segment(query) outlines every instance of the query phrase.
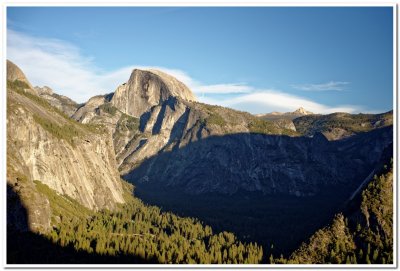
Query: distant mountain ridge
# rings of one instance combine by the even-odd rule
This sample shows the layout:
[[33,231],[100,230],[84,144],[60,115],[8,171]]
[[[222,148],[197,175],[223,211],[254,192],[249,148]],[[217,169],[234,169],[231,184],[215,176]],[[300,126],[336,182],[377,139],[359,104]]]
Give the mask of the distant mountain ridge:
[[256,114],[256,116],[265,119],[269,120],[267,119],[273,120],[277,118],[282,118],[293,119],[300,116],[309,115],[313,115],[314,113],[310,111],[308,111],[302,107],[301,107],[292,112],[284,112],[286,113],[278,112],[274,112],[262,114]]

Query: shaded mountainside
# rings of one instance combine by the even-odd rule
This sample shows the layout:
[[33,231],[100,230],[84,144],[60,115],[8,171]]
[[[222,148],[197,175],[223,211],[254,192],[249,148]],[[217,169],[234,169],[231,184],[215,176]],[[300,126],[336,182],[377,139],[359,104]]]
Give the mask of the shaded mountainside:
[[[345,213],[336,215],[331,224],[317,231],[313,236],[291,255],[288,260],[270,258],[271,263],[302,263],[313,264],[317,263],[378,264],[393,263],[393,169],[388,170],[386,165],[384,172],[379,176],[375,175],[373,179],[354,202],[349,203],[348,207],[344,209]],[[355,209],[354,205],[359,205]]]
[[[52,225],[51,230],[43,234],[34,234],[30,232],[20,232],[16,226],[12,211],[8,211],[7,224],[7,260],[9,264],[18,263],[41,264],[45,263],[70,264],[106,263],[110,264],[123,263],[127,264],[160,263],[249,263],[255,264],[261,262],[263,255],[262,247],[256,244],[240,242],[232,233],[227,232],[213,233],[212,228],[196,219],[180,217],[168,212],[163,212],[157,207],[144,204],[132,195],[132,186],[123,182],[125,203],[112,211],[104,210],[97,212],[88,209],[69,197],[61,195],[40,181],[35,181],[34,184],[39,195],[46,198],[51,208],[51,217]],[[19,197],[14,193],[14,204],[7,204],[13,206],[18,205]]]
[[[144,71],[134,70],[128,82],[118,87],[115,93],[93,97],[83,106],[79,108],[72,117],[78,121],[84,123],[105,124],[113,133],[115,150],[120,172],[126,174],[146,159],[155,155],[159,152],[185,146],[190,143],[209,136],[251,132],[255,133],[297,135],[297,133],[289,129],[283,128],[274,123],[262,120],[248,113],[222,107],[209,105],[193,101],[184,85],[175,79],[173,80],[165,76],[158,76],[162,72],[152,71]],[[147,105],[138,112],[131,112],[127,108],[135,108],[135,103],[143,103]],[[161,91],[161,96],[154,96],[155,88]],[[171,91],[176,84],[179,88]],[[150,80],[148,84],[142,82],[146,80]]]
[[331,142],[327,141],[322,135],[311,138],[268,135],[247,133],[208,137],[178,148],[161,153],[143,162],[124,177],[139,186],[143,183],[154,183],[160,187],[175,187],[183,190],[187,193],[196,194],[211,192],[227,194],[233,194],[239,191],[258,191],[265,195],[270,194],[282,194],[298,196],[310,196],[316,194],[327,185],[347,185],[350,190],[358,186],[380,160],[383,151],[391,146],[393,130],[390,127],[355,136],[346,140]]
[[[276,244],[276,250],[288,252],[325,223],[370,173],[385,153],[390,153],[393,132],[391,127],[383,128],[374,125],[373,131],[330,143],[322,133],[312,133],[313,138],[303,137],[295,129],[292,119],[310,113],[302,109],[286,115],[291,117],[283,122],[278,119],[272,120],[264,120],[250,114],[218,106],[213,106],[191,101],[174,93],[138,117],[131,116],[125,107],[111,103],[115,94],[111,94],[94,97],[76,112],[73,118],[86,123],[104,123],[112,131],[116,155],[120,173],[137,186],[138,195],[145,200],[181,214],[200,217],[219,229],[227,228],[237,233],[243,238],[254,240],[262,240],[262,244]],[[279,215],[260,220],[259,217],[252,217],[241,226],[234,226],[250,212],[275,214],[274,208],[284,213],[294,212],[299,205],[307,205],[306,200],[310,202],[308,211],[301,212],[311,223],[295,219],[299,227],[295,230],[280,224],[285,223],[293,223],[294,219],[288,219]],[[223,206],[233,206],[235,201],[250,205],[237,194],[249,193],[246,197],[254,198],[252,204],[258,208],[241,208],[241,218]],[[146,97],[147,88],[130,82],[137,87],[128,89],[136,93],[126,94],[127,97]],[[328,190],[338,194],[329,204],[322,204],[323,197]],[[326,214],[315,214],[311,202],[324,206]],[[258,225],[269,229],[272,234],[264,233],[260,235],[252,230]],[[280,197],[279,205],[287,207],[281,208],[273,207],[270,199]],[[288,231],[295,233],[291,238],[283,240]],[[283,234],[274,234],[273,228],[280,228]],[[214,206],[212,211],[205,211],[204,207]],[[116,91],[127,91],[126,87],[120,90],[121,86]],[[145,72],[141,70],[141,76],[146,78]]]
[[[146,205],[133,196],[132,186],[120,180],[117,168],[111,135],[108,130],[110,123],[102,125],[83,124],[69,118],[57,108],[52,106],[25,82],[17,80],[7,82],[7,257],[8,264],[23,263],[197,263],[259,263],[263,256],[262,248],[254,243],[242,243],[231,233],[224,231],[214,234],[212,228],[193,218],[183,218],[167,212],[163,212],[157,207]],[[119,132],[132,128],[134,118],[118,111],[119,117],[115,125]],[[114,113],[114,109],[106,105],[102,107],[108,116]]]
[[392,152],[392,127],[387,127],[340,141],[329,142],[322,136],[313,138],[280,136],[256,134],[239,134],[210,137],[189,144],[185,147],[162,153],[145,161],[124,178],[131,180],[136,186],[137,196],[143,200],[179,214],[198,217],[218,230],[224,229],[235,232],[239,238],[250,241],[256,241],[264,246],[266,254],[270,253],[268,248],[274,244],[274,252],[287,255],[302,243],[309,236],[328,222],[331,217],[342,208],[343,204],[361,184],[366,177],[374,170],[379,170],[380,162],[391,158]]

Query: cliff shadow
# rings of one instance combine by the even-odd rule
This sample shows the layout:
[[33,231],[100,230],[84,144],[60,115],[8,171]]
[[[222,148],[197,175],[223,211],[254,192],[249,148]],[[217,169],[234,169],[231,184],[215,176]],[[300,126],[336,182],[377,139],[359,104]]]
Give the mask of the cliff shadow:
[[138,256],[121,254],[116,256],[102,255],[94,253],[89,253],[85,251],[77,251],[72,245],[63,247],[54,243],[44,236],[29,230],[28,218],[27,211],[21,201],[17,193],[14,192],[11,186],[7,183],[7,231],[6,236],[7,260],[7,264],[11,265],[16,264],[158,264],[157,260],[147,260]]
[[230,231],[236,234],[241,241],[254,242],[264,245],[264,252],[268,257],[271,252],[279,256],[280,252],[287,255],[305,241],[316,231],[330,222],[335,213],[340,212],[346,200],[368,174],[379,160],[385,147],[382,139],[393,133],[391,129],[381,129],[338,141],[327,141],[321,134],[312,138],[254,134],[236,134],[203,138],[182,147],[176,147],[171,151],[162,152],[144,161],[136,168],[123,177],[135,185],[135,195],[148,204],[157,205],[165,211],[171,211],[179,215],[194,217],[213,227],[214,231]]

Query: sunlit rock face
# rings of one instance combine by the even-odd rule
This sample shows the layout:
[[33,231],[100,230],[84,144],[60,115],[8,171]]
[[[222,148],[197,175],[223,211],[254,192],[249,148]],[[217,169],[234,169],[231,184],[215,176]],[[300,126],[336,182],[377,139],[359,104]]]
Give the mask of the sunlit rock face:
[[153,106],[160,104],[164,101],[171,97],[178,97],[184,100],[191,101],[195,101],[196,99],[192,92],[181,82],[171,76],[159,71],[153,70],[142,70],[134,69],[128,82],[124,85],[119,87],[115,92],[111,102],[114,106],[123,112],[134,117],[139,117]]

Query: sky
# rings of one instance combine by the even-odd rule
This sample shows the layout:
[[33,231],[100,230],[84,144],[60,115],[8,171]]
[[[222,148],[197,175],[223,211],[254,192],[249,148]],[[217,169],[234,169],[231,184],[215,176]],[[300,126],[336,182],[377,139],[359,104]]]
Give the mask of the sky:
[[385,112],[393,109],[393,7],[133,7],[7,7],[7,57],[21,68],[33,85],[48,86],[58,93],[70,97],[81,104],[93,96],[112,92],[121,84],[127,81],[134,68],[156,68],[175,76],[189,87],[201,102],[221,105],[256,114],[276,111],[285,112],[293,111],[300,107],[315,113],[347,112],[352,113],[367,112],[372,113]]

